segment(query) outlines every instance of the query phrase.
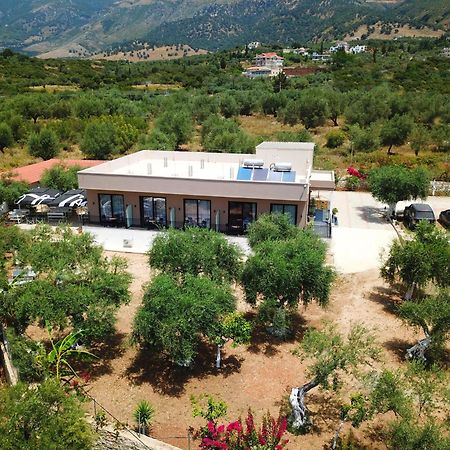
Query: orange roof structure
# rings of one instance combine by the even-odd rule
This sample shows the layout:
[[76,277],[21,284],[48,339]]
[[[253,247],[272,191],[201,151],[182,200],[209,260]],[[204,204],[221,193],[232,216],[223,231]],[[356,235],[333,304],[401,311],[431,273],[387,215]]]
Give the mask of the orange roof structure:
[[2,173],[11,175],[11,178],[18,181],[23,181],[30,184],[34,184],[39,183],[43,175],[44,171],[58,165],[62,165],[66,167],[80,166],[82,168],[89,168],[103,163],[106,161],[96,160],[83,160],[61,159],[52,159],[13,169],[7,172]]

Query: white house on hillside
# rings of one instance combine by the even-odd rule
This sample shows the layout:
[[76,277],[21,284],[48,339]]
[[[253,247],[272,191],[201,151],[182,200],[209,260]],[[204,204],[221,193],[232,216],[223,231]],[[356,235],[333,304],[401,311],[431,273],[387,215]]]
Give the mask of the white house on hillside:
[[274,52],[270,52],[268,53],[263,53],[256,56],[255,61],[255,66],[263,67],[278,68],[283,68],[284,58],[279,56],[275,53]]
[[250,51],[251,50],[255,49],[261,46],[261,43],[258,41],[254,41],[249,43],[248,42],[247,47]]
[[356,54],[365,53],[367,50],[367,46],[365,45],[358,45],[350,47],[349,52],[349,53]]

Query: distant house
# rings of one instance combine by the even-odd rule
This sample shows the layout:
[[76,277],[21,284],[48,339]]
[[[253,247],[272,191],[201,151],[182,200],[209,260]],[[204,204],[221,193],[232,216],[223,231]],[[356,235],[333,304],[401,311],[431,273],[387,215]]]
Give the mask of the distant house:
[[257,78],[272,77],[278,75],[282,70],[281,68],[261,67],[249,67],[242,73],[245,77],[250,78]]
[[335,53],[339,51],[343,51],[347,53],[349,52],[349,45],[347,42],[343,41],[337,41],[334,46],[331,46],[329,50],[331,54],[332,53]]
[[353,54],[357,54],[364,53],[367,51],[367,46],[365,45],[357,45],[349,48],[349,53]]
[[305,47],[301,47],[299,48],[287,48],[283,49],[283,53],[285,54],[289,54],[291,53],[296,55],[307,56],[308,56],[308,49],[304,48]]
[[268,53],[263,53],[256,56],[255,61],[255,66],[262,67],[279,68],[283,68],[284,58],[279,56],[275,53],[274,52],[270,52]]
[[261,46],[261,43],[258,41],[253,41],[255,42],[251,42],[247,44],[247,48],[250,50],[256,49],[257,48]]
[[448,57],[450,57],[450,48],[443,48],[441,52],[441,56]]

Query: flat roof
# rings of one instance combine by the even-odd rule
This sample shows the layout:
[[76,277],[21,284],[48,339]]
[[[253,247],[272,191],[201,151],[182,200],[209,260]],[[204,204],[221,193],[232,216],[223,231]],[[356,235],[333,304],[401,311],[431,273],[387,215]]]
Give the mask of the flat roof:
[[[190,178],[204,180],[221,180],[236,181],[240,169],[246,160],[262,160],[264,169],[269,170],[274,163],[291,163],[293,176],[292,183],[306,183],[311,172],[313,143],[284,142],[264,142],[256,147],[256,154],[172,151],[145,150],[113,160],[92,168],[81,171],[82,174],[98,174],[177,178]],[[250,181],[268,181],[256,178],[252,177]]]

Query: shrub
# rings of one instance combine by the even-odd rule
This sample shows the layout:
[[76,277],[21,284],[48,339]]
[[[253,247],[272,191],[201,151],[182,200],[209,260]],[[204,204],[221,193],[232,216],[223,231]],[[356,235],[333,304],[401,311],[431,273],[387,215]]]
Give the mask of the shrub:
[[152,405],[148,402],[142,399],[137,405],[134,411],[133,416],[138,426],[138,432],[146,435],[150,427],[155,414],[155,411]]
[[354,191],[358,188],[360,184],[360,179],[356,176],[352,175],[346,178],[346,180],[345,185],[347,190]]
[[326,146],[329,148],[336,148],[341,146],[345,141],[345,135],[342,131],[338,130],[333,130],[328,133],[327,132],[326,139],[327,139]]
[[32,156],[39,157],[46,160],[53,158],[58,154],[59,148],[59,143],[56,134],[51,130],[47,128],[43,128],[39,133],[32,133],[29,139],[28,143],[29,151]]

